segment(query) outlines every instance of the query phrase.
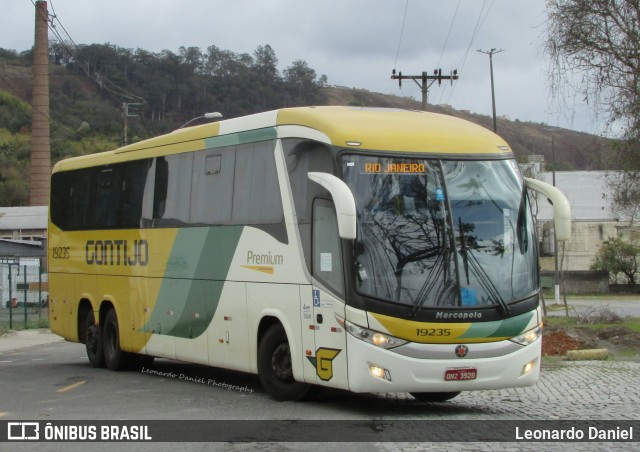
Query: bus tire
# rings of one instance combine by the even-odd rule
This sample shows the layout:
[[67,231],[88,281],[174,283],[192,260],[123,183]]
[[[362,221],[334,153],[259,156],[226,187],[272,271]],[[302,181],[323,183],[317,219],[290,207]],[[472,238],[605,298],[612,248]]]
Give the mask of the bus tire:
[[270,327],[263,336],[258,347],[258,372],[259,378],[264,389],[273,399],[280,401],[290,401],[302,399],[307,393],[309,389],[309,385],[295,381],[293,375],[290,350],[288,340],[282,325],[277,324]]
[[88,358],[91,364],[95,368],[101,368],[105,367],[104,350],[103,348],[102,333],[100,325],[96,325],[94,313],[90,308],[84,317],[84,322],[85,328],[83,341],[84,341]]
[[126,369],[129,363],[128,354],[120,349],[119,334],[119,329],[117,316],[115,311],[112,307],[106,314],[103,327],[103,341],[104,357],[106,365],[110,370],[115,371]]
[[409,393],[416,399],[421,402],[444,402],[454,398],[461,393],[459,392],[424,392],[420,393],[414,392]]

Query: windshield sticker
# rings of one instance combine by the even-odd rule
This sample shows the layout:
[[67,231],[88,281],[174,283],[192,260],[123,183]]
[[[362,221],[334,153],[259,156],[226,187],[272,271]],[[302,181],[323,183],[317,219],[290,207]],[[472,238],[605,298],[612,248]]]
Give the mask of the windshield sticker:
[[320,271],[323,272],[331,272],[332,270],[332,253],[320,253]]
[[473,288],[461,287],[462,303],[463,306],[474,306],[478,305],[477,294],[477,290]]

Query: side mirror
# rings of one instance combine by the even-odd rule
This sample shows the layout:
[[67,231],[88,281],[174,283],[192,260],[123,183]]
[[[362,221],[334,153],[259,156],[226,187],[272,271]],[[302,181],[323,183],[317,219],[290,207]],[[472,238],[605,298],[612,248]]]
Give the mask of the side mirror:
[[528,178],[524,178],[527,188],[538,192],[542,194],[550,200],[553,206],[555,233],[557,241],[568,241],[571,235],[571,208],[569,202],[562,192],[550,184],[534,179]]
[[348,186],[340,179],[328,173],[316,172],[310,172],[308,175],[309,179],[317,183],[326,189],[332,196],[336,211],[337,217],[339,236],[343,239],[356,239],[356,212],[355,201],[352,193]]

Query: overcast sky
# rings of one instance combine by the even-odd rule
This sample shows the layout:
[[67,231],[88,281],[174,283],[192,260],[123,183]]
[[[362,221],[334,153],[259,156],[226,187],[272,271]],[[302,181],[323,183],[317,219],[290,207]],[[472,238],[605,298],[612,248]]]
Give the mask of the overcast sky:
[[[420,90],[413,81],[405,80],[400,90],[397,82],[390,79],[392,68],[411,76],[442,67],[443,74],[457,68],[460,78],[452,87],[449,83],[434,84],[429,91],[429,104],[447,104],[476,113],[491,115],[491,98],[489,57],[476,50],[504,49],[493,57],[497,114],[515,120],[539,122],[594,133],[602,133],[598,118],[583,103],[580,95],[568,95],[562,100],[552,98],[547,81],[548,62],[542,47],[545,29],[545,0],[211,0],[50,0],[47,5],[77,44],[109,43],[131,49],[140,48],[155,52],[167,49],[177,52],[180,46],[197,46],[204,50],[211,45],[238,53],[253,53],[257,46],[269,44],[278,56],[280,71],[298,59],[303,59],[320,75],[327,75],[329,84],[366,89],[377,92],[421,98]],[[22,51],[33,46],[34,26],[34,10],[32,0],[0,0],[0,47]]]

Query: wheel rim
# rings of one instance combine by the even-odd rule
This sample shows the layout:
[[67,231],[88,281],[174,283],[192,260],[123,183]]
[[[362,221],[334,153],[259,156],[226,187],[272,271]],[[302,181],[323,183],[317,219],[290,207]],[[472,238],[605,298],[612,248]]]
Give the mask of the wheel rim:
[[288,344],[284,343],[279,345],[273,352],[271,363],[276,377],[282,381],[292,381],[293,379],[290,350]]

